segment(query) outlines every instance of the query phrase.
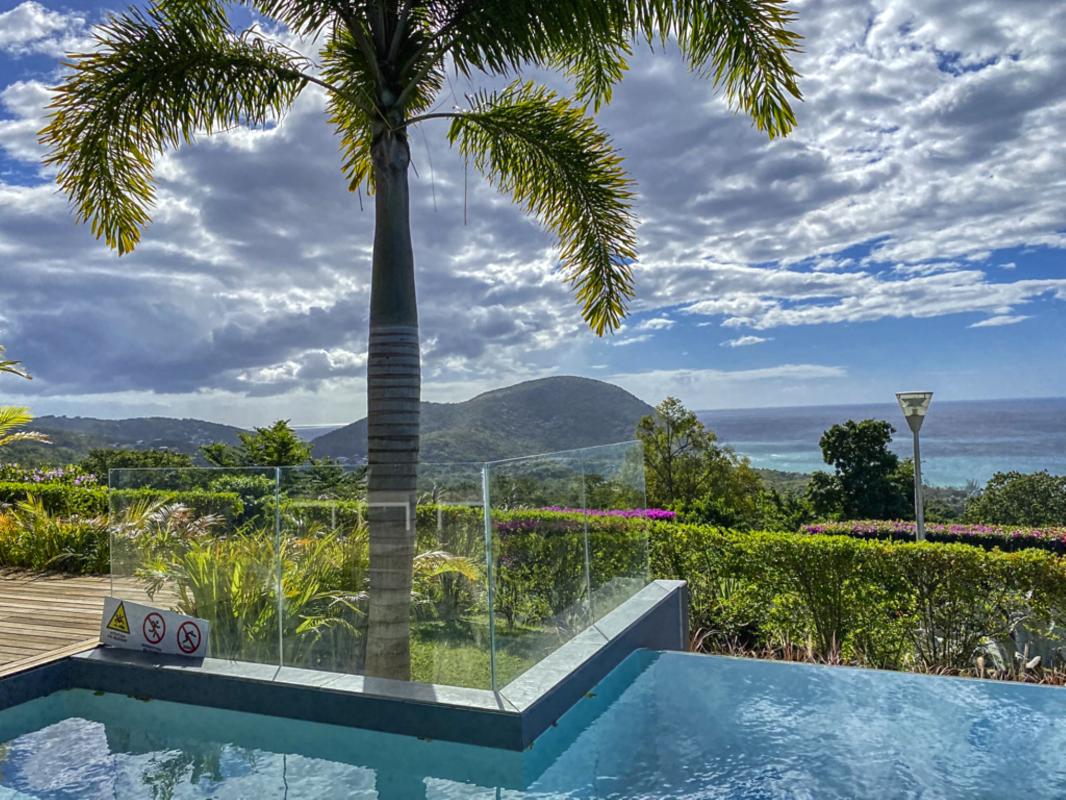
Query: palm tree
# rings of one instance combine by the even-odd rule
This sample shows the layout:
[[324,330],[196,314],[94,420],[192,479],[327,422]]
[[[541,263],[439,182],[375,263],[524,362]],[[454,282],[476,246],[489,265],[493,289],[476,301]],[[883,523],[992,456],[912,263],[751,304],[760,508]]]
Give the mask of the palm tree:
[[[132,9],[97,28],[94,52],[70,55],[69,74],[55,92],[49,123],[40,134],[60,186],[71,199],[79,218],[121,255],[136,247],[153,201],[153,161],[163,150],[207,133],[238,125],[261,126],[281,117],[302,90],[312,85],[325,92],[329,122],[340,135],[344,172],[353,191],[362,186],[376,194],[368,354],[368,448],[372,570],[368,674],[405,678],[409,671],[408,623],[414,532],[405,522],[414,501],[419,442],[420,357],[409,205],[409,130],[417,123],[441,117],[450,120],[448,137],[464,158],[559,237],[563,270],[588,325],[599,335],[617,328],[633,293],[632,265],[636,257],[631,185],[617,152],[589,114],[608,101],[637,39],[654,46],[674,37],[692,70],[724,90],[731,103],[771,137],[787,134],[795,123],[789,99],[800,97],[790,59],[799,42],[782,0],[245,0],[254,11],[320,43],[316,63],[253,30],[234,31],[221,0],[158,0],[145,11]],[[515,76],[507,89],[473,93],[462,111],[434,110],[448,68],[464,75]],[[526,65],[559,69],[575,81],[574,100],[518,77]]]
[[[17,442],[34,441],[45,443],[51,442],[43,433],[25,431],[14,430],[26,425],[34,419],[26,407],[0,407],[0,448]],[[13,374],[31,381],[31,376],[20,367],[21,362],[2,359],[6,348],[0,344],[0,373]]]

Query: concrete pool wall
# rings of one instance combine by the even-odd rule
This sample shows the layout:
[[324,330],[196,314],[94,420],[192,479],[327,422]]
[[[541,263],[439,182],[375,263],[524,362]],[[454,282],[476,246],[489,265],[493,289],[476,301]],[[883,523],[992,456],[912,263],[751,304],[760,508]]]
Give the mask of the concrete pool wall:
[[100,647],[0,680],[0,710],[62,689],[78,688],[313,721],[512,750],[525,749],[620,662],[637,649],[684,650],[687,645],[687,591],[684,582],[658,580],[649,585],[497,692],[207,658],[197,661]]

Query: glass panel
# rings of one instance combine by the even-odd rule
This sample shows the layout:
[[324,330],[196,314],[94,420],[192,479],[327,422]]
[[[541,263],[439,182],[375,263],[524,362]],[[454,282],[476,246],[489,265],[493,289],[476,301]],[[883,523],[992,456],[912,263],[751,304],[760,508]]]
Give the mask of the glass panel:
[[495,662],[497,687],[502,687],[591,624],[588,574],[585,497],[581,458],[574,453],[561,453],[491,463],[487,466],[492,538],[492,566],[494,582]]
[[[412,680],[480,688],[502,687],[625,600],[647,582],[647,532],[645,528],[643,470],[640,446],[633,443],[491,463],[421,464],[418,472],[417,505],[411,518],[414,555],[410,619]],[[110,472],[112,587],[113,595],[206,618],[211,622],[209,656],[358,674],[365,671],[369,593],[370,531],[364,466],[312,465],[288,468],[123,469]]]
[[312,465],[279,469],[279,503],[280,576],[283,600],[281,621],[282,663],[287,666],[351,673],[362,673],[365,656],[369,569],[369,532],[366,516],[365,466]]
[[590,567],[591,599],[593,618],[598,620],[648,584],[648,542],[650,519],[655,516],[654,511],[645,508],[645,491],[642,447],[638,441],[587,449],[580,452],[585,483]]
[[276,483],[274,468],[218,469],[163,469],[111,469],[109,476],[109,498],[111,533],[112,595],[204,618],[210,622],[209,657],[276,664],[279,654],[275,513]]
[[[308,466],[280,469],[281,525],[284,661],[285,665],[356,674],[364,673],[369,605],[369,536],[364,467]],[[490,680],[481,477],[480,465],[474,464],[420,465],[417,504],[413,520],[415,541],[410,621],[412,680],[489,689]]]
[[482,468],[480,463],[423,464],[419,468],[414,580],[411,625],[412,678],[419,681],[477,688],[491,688],[489,625],[487,595]]

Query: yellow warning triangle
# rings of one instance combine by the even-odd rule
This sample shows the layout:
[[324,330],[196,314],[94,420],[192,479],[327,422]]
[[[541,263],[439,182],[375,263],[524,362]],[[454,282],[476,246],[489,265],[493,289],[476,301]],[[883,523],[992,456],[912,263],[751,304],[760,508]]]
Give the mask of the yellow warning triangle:
[[124,604],[120,602],[108,623],[107,622],[106,628],[122,633],[129,634],[130,630],[126,613],[124,608]]

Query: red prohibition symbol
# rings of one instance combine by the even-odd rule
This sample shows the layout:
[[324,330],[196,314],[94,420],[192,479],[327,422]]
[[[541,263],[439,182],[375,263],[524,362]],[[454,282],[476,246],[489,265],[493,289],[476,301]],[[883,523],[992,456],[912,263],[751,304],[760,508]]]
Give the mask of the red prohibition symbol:
[[193,621],[185,621],[179,626],[176,637],[178,646],[184,654],[190,654],[196,651],[200,644],[201,640],[201,633],[199,627]]
[[142,631],[145,641],[154,646],[163,640],[166,629],[166,625],[162,616],[155,612],[147,614],[142,624]]

